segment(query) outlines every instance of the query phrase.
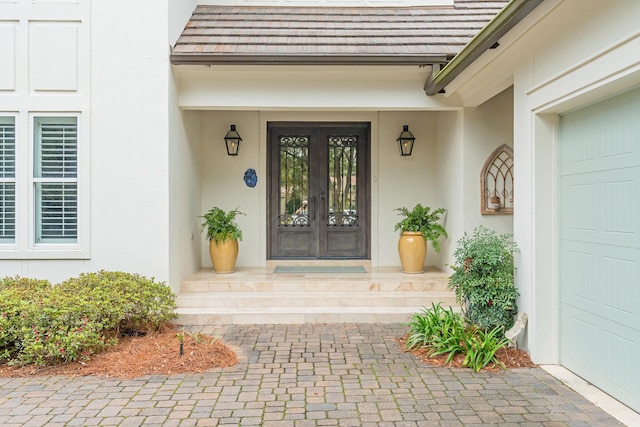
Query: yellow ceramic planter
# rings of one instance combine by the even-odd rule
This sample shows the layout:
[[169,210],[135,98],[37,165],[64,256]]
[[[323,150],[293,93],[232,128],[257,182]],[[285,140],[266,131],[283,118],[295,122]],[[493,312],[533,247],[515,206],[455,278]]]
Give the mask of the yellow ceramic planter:
[[427,251],[427,244],[421,232],[403,232],[398,242],[398,249],[403,273],[414,274],[424,273],[424,267]]
[[228,238],[225,242],[218,244],[214,240],[210,240],[210,256],[213,264],[213,268],[216,273],[230,273],[234,272],[238,253],[238,239]]

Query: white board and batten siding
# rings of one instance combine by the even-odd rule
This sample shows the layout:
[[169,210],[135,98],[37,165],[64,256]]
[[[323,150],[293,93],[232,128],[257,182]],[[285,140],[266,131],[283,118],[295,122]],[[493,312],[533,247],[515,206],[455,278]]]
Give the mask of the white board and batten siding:
[[558,160],[559,182],[559,300],[560,304],[559,343],[560,363],[564,366],[635,410],[640,411],[640,291],[640,89],[632,91],[561,116],[559,132]]

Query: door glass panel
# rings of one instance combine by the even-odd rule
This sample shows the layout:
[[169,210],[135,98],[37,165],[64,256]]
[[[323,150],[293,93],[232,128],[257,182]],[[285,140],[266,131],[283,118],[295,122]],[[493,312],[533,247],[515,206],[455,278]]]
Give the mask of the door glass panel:
[[328,209],[327,226],[354,226],[358,224],[357,175],[357,160],[358,136],[329,136],[328,145]]
[[278,226],[309,226],[309,144],[310,138],[306,136],[280,136],[279,143],[280,163],[278,217]]

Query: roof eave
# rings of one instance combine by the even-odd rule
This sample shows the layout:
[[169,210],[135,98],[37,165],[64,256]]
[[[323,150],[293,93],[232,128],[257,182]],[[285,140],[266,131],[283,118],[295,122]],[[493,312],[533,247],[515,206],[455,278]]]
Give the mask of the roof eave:
[[420,66],[446,63],[448,59],[445,55],[433,56],[372,56],[298,55],[285,56],[265,55],[225,55],[215,54],[209,55],[200,53],[196,54],[177,54],[171,53],[170,62],[175,65],[409,65]]
[[485,52],[493,46],[502,37],[533,11],[533,10],[545,0],[513,0],[491,21],[443,68],[440,71],[425,82],[424,90],[428,96],[433,96],[440,92],[452,81]]

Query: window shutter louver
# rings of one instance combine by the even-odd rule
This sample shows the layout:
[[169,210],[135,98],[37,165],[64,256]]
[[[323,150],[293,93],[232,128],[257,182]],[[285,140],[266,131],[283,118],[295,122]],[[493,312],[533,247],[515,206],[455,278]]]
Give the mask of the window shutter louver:
[[36,242],[72,242],[77,241],[78,233],[78,186],[77,180],[78,166],[77,120],[74,116],[73,118],[37,118],[36,134],[36,160],[34,169],[35,175],[34,180],[35,186],[37,223],[36,228]]
[[40,160],[39,178],[73,178],[77,177],[77,124],[51,123],[41,125]]
[[54,239],[77,239],[77,183],[71,183],[54,184],[50,183],[42,183],[39,189],[41,203],[40,210],[40,215],[41,219],[40,224],[41,229],[40,240],[43,241]]
[[15,229],[16,225],[15,208],[16,199],[15,188],[15,119],[12,117],[0,117],[0,242],[13,242],[15,239]]

